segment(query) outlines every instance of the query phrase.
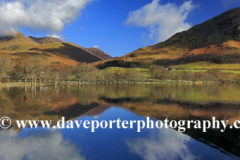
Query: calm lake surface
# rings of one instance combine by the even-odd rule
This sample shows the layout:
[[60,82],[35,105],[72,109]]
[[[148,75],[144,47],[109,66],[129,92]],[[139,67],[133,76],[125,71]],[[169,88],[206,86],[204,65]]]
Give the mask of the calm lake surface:
[[63,116],[68,120],[115,120],[119,118],[122,120],[146,120],[146,117],[150,117],[154,120],[163,120],[167,118],[171,120],[202,120],[211,119],[213,116],[220,120],[229,120],[230,125],[236,120],[240,120],[240,85],[189,85],[185,84],[179,85],[148,85],[142,84],[130,85],[126,84],[122,85],[113,84],[109,85],[87,85],[79,87],[70,87],[62,86],[56,87],[26,88],[2,88],[0,92],[0,117],[7,116],[12,119],[12,127],[7,130],[0,129],[0,160],[84,160],[121,160],[125,159],[134,160],[192,160],[196,159],[211,160],[231,160],[240,159],[240,131],[235,129],[228,129],[223,133],[216,129],[209,129],[206,134],[200,130],[188,129],[183,134],[173,129],[144,129],[139,133],[134,129],[117,129],[116,127],[112,129],[96,129],[96,133],[91,133],[90,129],[79,128],[69,129],[44,129],[40,126],[36,129],[24,128],[26,129],[18,129],[15,120],[52,120],[55,125]]

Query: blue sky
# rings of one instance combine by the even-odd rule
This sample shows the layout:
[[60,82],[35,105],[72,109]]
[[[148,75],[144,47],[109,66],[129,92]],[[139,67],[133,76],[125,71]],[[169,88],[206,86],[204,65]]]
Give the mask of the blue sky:
[[50,0],[36,0],[32,1],[26,0],[7,0],[0,3],[0,14],[5,16],[0,18],[0,24],[6,24],[0,32],[6,34],[13,30],[19,30],[28,36],[30,35],[40,37],[48,35],[56,35],[61,37],[65,41],[70,41],[84,47],[91,47],[96,46],[104,51],[114,57],[123,55],[142,47],[155,44],[160,41],[164,41],[175,33],[190,28],[190,27],[203,22],[229,9],[240,6],[240,0],[203,0],[199,1],[195,0],[190,1],[180,0],[122,0],[118,1],[114,0]]

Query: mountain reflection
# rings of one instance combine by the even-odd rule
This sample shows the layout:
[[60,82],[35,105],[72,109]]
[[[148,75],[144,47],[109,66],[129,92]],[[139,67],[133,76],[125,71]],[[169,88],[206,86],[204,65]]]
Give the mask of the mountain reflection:
[[[16,130],[17,128],[14,120],[52,120],[54,126],[63,116],[68,120],[73,120],[84,117],[98,117],[108,112],[113,116],[118,117],[119,112],[109,112],[114,105],[123,109],[125,114],[132,113],[141,117],[150,117],[161,120],[167,118],[174,120],[192,120],[196,119],[200,120],[209,119],[214,116],[218,119],[228,119],[230,124],[240,119],[239,106],[240,86],[236,85],[146,85],[142,84],[130,85],[125,84],[119,85],[114,84],[112,85],[89,85],[78,87],[61,87],[22,88],[3,88],[0,92],[0,117],[7,116],[12,119],[12,130],[8,131],[0,131],[0,136],[5,138],[1,139],[0,144],[5,144],[10,147],[19,147],[24,152],[11,154],[4,149],[4,145],[0,145],[1,154],[0,159],[15,159],[7,156],[11,156],[22,157],[22,159],[31,159],[31,154],[36,152],[31,148],[21,148],[20,145],[32,146],[41,147],[40,145],[46,145],[54,148],[54,152],[60,152],[63,147],[65,151],[74,151],[72,159],[83,159],[84,156],[79,155],[81,149],[75,147],[70,142],[63,139],[61,132],[48,130],[31,130],[28,135],[20,138]],[[151,131],[149,137],[143,137],[132,139],[127,139],[127,137],[122,137],[127,144],[131,152],[135,154],[143,159],[198,159],[199,155],[191,153],[187,144],[191,142],[193,138],[207,145],[222,151],[226,154],[230,153],[240,157],[240,141],[239,139],[240,131],[236,130],[226,130],[225,134],[219,131],[210,129],[207,133],[202,133],[201,130],[193,130],[189,129],[183,135],[173,130],[157,130]],[[37,148],[38,151],[45,151],[44,146],[43,149]],[[68,156],[66,152],[62,152],[65,153],[61,157]],[[59,148],[49,145],[59,145]],[[40,159],[47,159],[39,155]],[[51,139],[57,138],[54,143]],[[18,131],[20,135],[24,130]],[[72,143],[78,141],[77,137]],[[29,153],[28,155],[22,154],[25,152]],[[11,138],[11,142],[6,140]],[[50,158],[52,156],[46,151],[49,155]]]

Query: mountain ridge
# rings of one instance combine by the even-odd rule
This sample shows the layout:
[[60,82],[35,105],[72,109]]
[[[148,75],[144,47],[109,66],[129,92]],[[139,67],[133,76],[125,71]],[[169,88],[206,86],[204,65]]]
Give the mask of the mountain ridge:
[[52,37],[43,37],[39,38],[31,36],[27,37],[29,38],[35,42],[39,44],[50,43],[58,42],[62,42],[62,40],[58,38]]
[[[175,59],[190,55],[209,54],[231,54],[240,53],[240,7],[235,8],[225,12],[208,20],[194,26],[188,30],[174,34],[174,35],[165,41],[158,43],[154,45],[140,48],[121,57],[108,61],[101,62],[106,64],[107,62],[110,66],[112,61],[121,61],[127,63],[150,63],[158,61],[156,60],[169,59]],[[95,66],[101,63],[96,61]]]
[[72,43],[64,42],[63,43],[60,39],[48,37],[37,38],[33,37],[26,37],[25,35],[18,31],[14,36],[6,36],[0,37],[0,54],[5,54],[9,55],[12,59],[18,59],[25,58],[36,55],[42,56],[44,60],[44,63],[48,64],[51,63],[61,63],[67,65],[75,66],[79,64],[80,63],[85,62],[90,63],[103,60],[102,58],[86,50],[79,46]]
[[85,48],[86,50],[100,57],[105,60],[108,60],[114,58],[112,57],[100,49],[98,48],[92,47],[90,48]]

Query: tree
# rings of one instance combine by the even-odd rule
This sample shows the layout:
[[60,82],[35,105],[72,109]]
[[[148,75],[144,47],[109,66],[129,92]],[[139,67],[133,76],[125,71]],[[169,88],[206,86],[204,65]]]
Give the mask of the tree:
[[104,71],[103,69],[104,78],[108,85],[109,82],[113,82],[114,80],[114,71],[110,69],[105,69]]
[[90,64],[86,63],[82,63],[80,64],[76,67],[74,72],[76,77],[77,79],[78,77],[78,84],[79,86],[82,80],[83,82],[87,80],[89,82],[90,82],[94,75],[94,74],[91,73],[95,72],[99,70],[94,66]]
[[126,72],[124,77],[125,77],[128,83],[132,82],[136,82],[141,80],[142,79],[141,74],[140,72],[136,70],[131,68],[132,69],[128,69]]
[[40,75],[40,86],[41,84],[41,80],[42,78],[45,82],[46,83],[51,80],[52,76],[51,65],[46,65],[44,66],[43,67],[43,71]]
[[191,72],[186,72],[185,77],[187,81],[192,81],[194,77],[194,74]]
[[10,57],[6,55],[1,55],[0,58],[0,87],[1,85],[1,80],[5,75],[6,77],[8,73],[9,74],[11,70],[12,70],[14,66],[12,61]]
[[159,78],[162,82],[166,77],[166,71],[165,67],[161,66],[160,66],[156,69],[158,69],[158,80]]
[[24,79],[24,83],[26,87],[27,79],[28,79],[31,74],[32,76],[33,70],[32,72],[33,67],[33,63],[31,58],[30,57],[28,58],[21,58],[20,61],[20,66],[22,75]]
[[122,71],[118,68],[114,73],[114,80],[118,83],[123,79],[123,75]]
[[135,80],[135,71],[132,69],[128,69],[125,74],[125,77],[128,83],[136,81]]
[[103,76],[105,76],[103,72],[104,71],[99,71],[97,72],[96,72],[95,76],[98,84],[101,82],[103,82],[105,77]]
[[31,67],[30,72],[31,82],[31,86],[33,86],[33,81],[34,79],[34,84],[36,87],[36,80],[38,76],[40,80],[41,79],[41,75],[43,71],[43,57],[38,55],[35,55],[28,58],[29,59],[29,63],[31,63],[30,65]]
[[22,74],[21,70],[22,72],[20,64],[16,64],[18,65],[15,65],[10,73],[11,80],[15,81],[23,79],[22,78]]
[[154,78],[154,82],[155,84],[155,79],[159,78],[158,77],[158,69],[157,71],[158,66],[156,65],[151,65],[150,68],[149,67],[153,80]]
[[65,65],[67,66],[61,66],[61,68],[60,77],[62,81],[66,80],[68,86],[69,84],[70,86],[70,78],[72,74],[72,68],[73,70],[72,66]]
[[50,65],[50,70],[52,78],[54,82],[54,85],[57,86],[58,84],[59,78],[60,80],[60,75],[62,67],[62,65],[58,63],[55,63]]
[[44,58],[42,56],[36,55],[38,56],[34,56],[33,59],[34,65],[33,65],[35,72],[34,80],[35,84],[36,87],[36,79],[39,78],[39,83],[41,86],[41,80],[43,72],[44,67],[43,62]]
[[166,68],[162,66],[155,65],[151,65],[150,67],[150,71],[152,75],[153,79],[154,77],[154,83],[156,78],[157,79],[164,80],[166,77]]
[[221,74],[221,70],[217,69],[209,69],[211,70],[207,70],[207,73],[215,77],[216,80],[219,80],[222,73]]

